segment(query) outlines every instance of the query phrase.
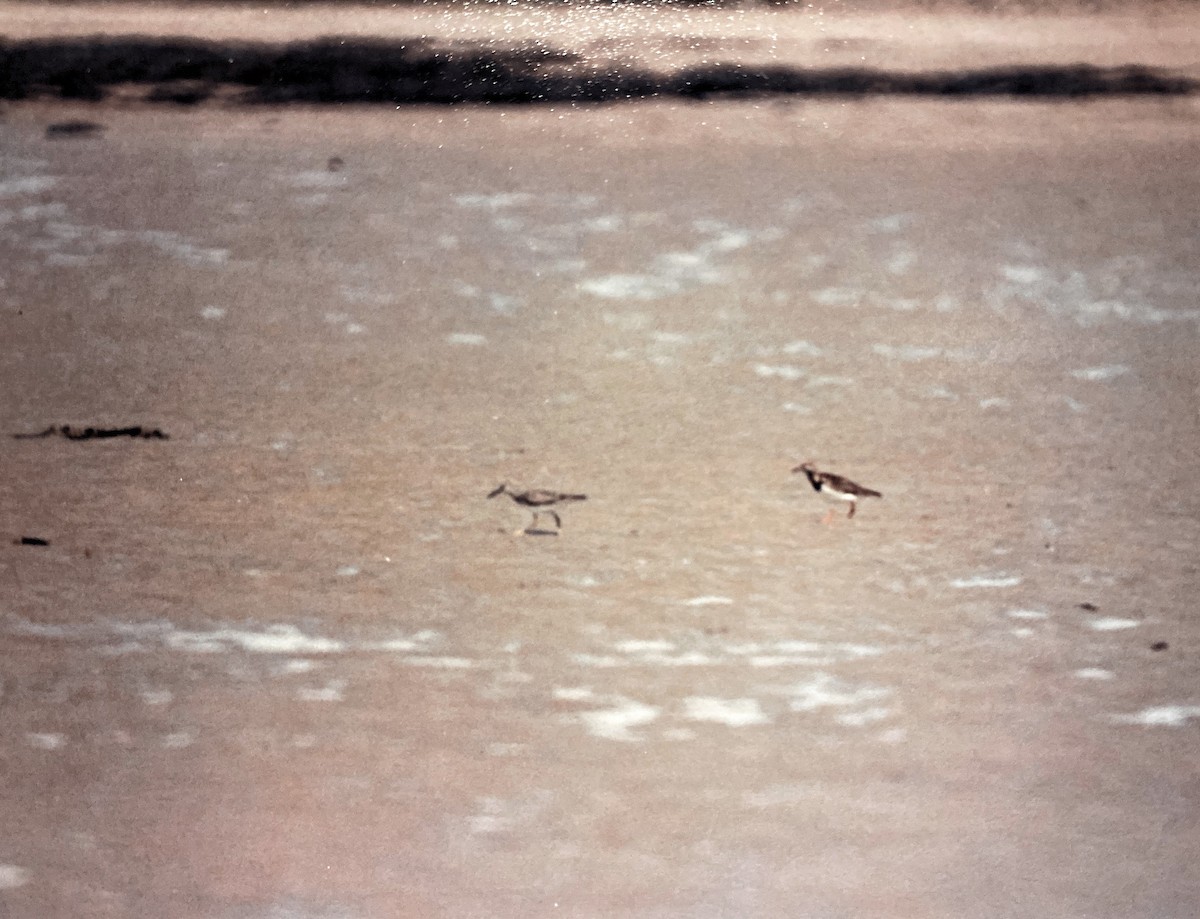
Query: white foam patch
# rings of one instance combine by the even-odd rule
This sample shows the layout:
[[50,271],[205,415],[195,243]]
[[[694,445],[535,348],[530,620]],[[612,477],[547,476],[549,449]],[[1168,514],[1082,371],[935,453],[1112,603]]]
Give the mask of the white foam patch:
[[30,732],[26,734],[26,740],[32,746],[39,749],[51,751],[58,750],[64,747],[68,741],[64,734],[55,732]]
[[1027,638],[1036,634],[1034,630],[1028,627],[1018,627],[1010,630],[1010,634],[1017,638]]
[[691,339],[687,334],[660,331],[656,331],[651,334],[652,339],[656,344],[667,345],[682,345],[690,343]]
[[1011,618],[1021,620],[1044,620],[1048,618],[1048,614],[1040,610],[1019,609],[1009,611],[1005,614]]
[[1153,726],[1182,727],[1193,718],[1200,719],[1200,706],[1188,705],[1164,705],[1148,707],[1139,712],[1126,715],[1115,715],[1111,719],[1119,723]]
[[753,726],[770,723],[770,718],[764,713],[758,700],[753,698],[725,699],[710,697],[688,697],[683,700],[685,708],[685,718],[694,721],[713,722],[733,727]]
[[497,210],[528,204],[533,200],[533,196],[527,193],[509,192],[511,193],[481,194],[472,194],[455,196],[453,200],[461,207],[474,209]]
[[812,409],[802,403],[790,402],[786,402],[781,406],[784,411],[802,415],[812,415]]
[[794,382],[804,376],[806,372],[801,368],[790,365],[771,365],[759,363],[753,365],[753,370],[756,375],[763,378],[778,378]]
[[183,749],[189,747],[194,741],[194,736],[189,732],[183,731],[166,734],[163,738],[162,743],[163,747],[167,749]]
[[57,184],[57,178],[50,176],[27,176],[8,179],[0,182],[0,197],[8,197],[22,195],[37,194],[50,189]]
[[407,665],[436,669],[461,670],[474,668],[476,662],[468,658],[448,656],[414,656],[403,657],[402,662]]
[[783,353],[790,355],[801,355],[811,357],[819,357],[824,353],[820,348],[805,340],[796,340],[784,345],[781,349]]
[[699,607],[717,605],[732,605],[734,601],[728,597],[717,595],[704,595],[691,598],[683,602],[683,605],[691,607]]
[[164,644],[173,649],[196,652],[224,651],[234,647],[247,652],[266,654],[318,654],[342,652],[346,650],[346,643],[337,640],[306,635],[293,625],[279,624],[260,631],[227,628],[207,632],[175,630],[164,633]]
[[634,654],[652,652],[669,652],[675,650],[676,646],[673,642],[661,640],[628,640],[615,643],[614,648],[621,653]]
[[678,291],[679,287],[678,283],[639,274],[615,274],[579,281],[578,288],[583,292],[606,299],[619,299],[654,300]]
[[346,174],[326,169],[327,170],[314,170],[304,171],[290,175],[287,180],[293,187],[302,188],[324,188],[344,186],[349,183]]
[[575,702],[589,701],[595,698],[595,693],[589,687],[558,687],[553,690],[552,694],[553,698],[560,701]]
[[586,731],[596,737],[609,740],[628,742],[635,742],[643,739],[640,735],[634,733],[632,729],[651,723],[659,717],[661,708],[622,697],[615,697],[615,706],[581,713],[577,717],[584,724]]
[[227,312],[225,308],[214,306],[206,306],[201,312],[202,317],[209,320],[218,320],[222,319],[226,316]]
[[910,251],[900,251],[893,254],[886,262],[886,269],[890,274],[897,275],[903,275],[907,273],[917,261],[916,254]]
[[1001,397],[982,398],[979,403],[980,408],[986,410],[996,408],[1008,408],[1010,404],[1008,399]]
[[1076,678],[1080,679],[1098,681],[1107,681],[1114,678],[1113,672],[1102,668],[1089,667],[1077,669],[1073,674]]
[[944,358],[952,360],[970,360],[972,356],[965,352],[956,350],[947,350],[936,347],[912,345],[895,346],[881,343],[877,343],[872,346],[873,353],[884,358],[906,362],[916,362],[938,358]]
[[1086,405],[1070,397],[1062,394],[1061,398],[1065,405],[1074,412],[1079,413],[1086,411]]
[[1117,631],[1130,629],[1138,627],[1141,623],[1137,620],[1115,617],[1102,617],[1087,620],[1087,627],[1096,631]]
[[983,574],[969,577],[953,579],[950,583],[952,587],[959,589],[990,588],[1004,588],[1016,586],[1022,583],[1022,577],[1003,573]]
[[147,230],[136,234],[135,238],[157,249],[164,254],[195,266],[223,265],[228,262],[229,254],[227,249],[205,247],[194,244],[177,233],[172,232]]
[[895,233],[906,228],[912,224],[915,218],[911,215],[901,213],[877,218],[870,221],[868,225],[872,230],[885,233]]
[[474,333],[452,333],[446,336],[446,341],[451,344],[457,345],[474,346],[481,346],[486,345],[488,340],[485,335]]
[[849,377],[830,375],[823,375],[809,378],[806,382],[807,388],[820,388],[832,386],[850,386],[854,384],[855,380]]
[[1044,272],[1035,266],[1023,265],[1009,265],[1001,267],[1001,273],[1005,280],[1017,285],[1034,285],[1044,280],[1045,276]]
[[863,727],[875,724],[890,717],[892,713],[890,709],[882,707],[870,707],[861,711],[842,713],[834,717],[836,722],[848,727]]
[[19,888],[28,884],[32,877],[31,871],[23,867],[11,864],[0,864],[0,890],[7,890]]
[[783,693],[790,697],[789,708],[794,712],[800,713],[811,712],[826,708],[851,708],[865,705],[890,696],[893,692],[889,689],[877,687],[853,687],[825,673],[817,673],[808,681],[786,688]]
[[313,702],[339,702],[344,700],[343,692],[347,684],[345,680],[333,680],[324,687],[314,688],[302,688],[297,691],[296,696],[300,701]]
[[1072,371],[1071,376],[1080,380],[1101,382],[1115,379],[1128,373],[1130,369],[1126,364],[1111,365],[1094,367]]
[[863,297],[862,291],[855,288],[832,287],[819,290],[811,295],[813,300],[819,305],[827,307],[837,307],[854,305],[860,302]]
[[619,312],[603,311],[601,315],[602,322],[606,325],[612,326],[625,331],[639,331],[649,326],[654,319],[648,312],[632,311]]
[[316,663],[311,660],[303,658],[296,658],[285,661],[276,668],[275,672],[280,675],[291,675],[307,673],[311,672],[317,668]]
[[745,659],[751,666],[758,668],[769,668],[799,666],[823,666],[835,663],[874,657],[884,653],[884,649],[874,646],[849,643],[828,643],[787,640],[769,643],[750,643],[726,646],[723,650],[732,657]]
[[173,701],[174,695],[170,690],[163,689],[159,690],[144,690],[139,694],[144,704],[151,706],[161,706],[166,705]]

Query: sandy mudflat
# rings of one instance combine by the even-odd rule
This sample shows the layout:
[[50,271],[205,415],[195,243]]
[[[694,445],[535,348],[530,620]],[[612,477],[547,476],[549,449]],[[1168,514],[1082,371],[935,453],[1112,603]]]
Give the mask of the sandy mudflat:
[[[231,919],[422,917],[1022,917],[1183,919],[1200,899],[1200,686],[1196,683],[1200,306],[1200,112],[1192,99],[1066,104],[862,100],[523,107],[193,108],[22,103],[0,114],[0,433],[36,432],[52,424],[161,427],[170,440],[0,439],[0,916]],[[488,491],[503,481],[586,492],[556,536],[514,537],[529,515]],[[879,489],[886,496],[825,527],[825,505],[789,468],[806,458]],[[1125,63],[1186,66],[1120,22],[1101,18],[1080,42]],[[46,126],[78,118],[105,126],[89,136],[46,137]]]

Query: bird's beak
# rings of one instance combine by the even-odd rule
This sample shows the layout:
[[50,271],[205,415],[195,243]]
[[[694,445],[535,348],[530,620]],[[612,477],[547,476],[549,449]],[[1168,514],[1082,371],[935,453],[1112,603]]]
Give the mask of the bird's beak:
[[506,487],[506,483],[502,483],[488,494],[487,497],[489,499],[493,498],[500,494],[504,492]]

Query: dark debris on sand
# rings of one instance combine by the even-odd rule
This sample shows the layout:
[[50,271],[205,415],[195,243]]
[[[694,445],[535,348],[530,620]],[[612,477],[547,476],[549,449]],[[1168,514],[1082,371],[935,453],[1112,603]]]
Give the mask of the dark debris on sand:
[[70,440],[112,439],[122,437],[161,440],[169,439],[169,435],[156,428],[146,428],[141,425],[112,428],[87,427],[80,429],[66,425],[56,426],[52,425],[41,431],[33,433],[15,433],[10,436],[14,439],[37,439],[58,435]]

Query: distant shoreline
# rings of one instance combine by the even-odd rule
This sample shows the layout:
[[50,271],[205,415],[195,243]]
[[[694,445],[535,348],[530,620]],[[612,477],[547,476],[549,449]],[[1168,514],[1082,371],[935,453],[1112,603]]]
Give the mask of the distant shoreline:
[[716,63],[661,73],[633,66],[596,67],[570,52],[535,46],[504,48],[466,43],[439,44],[425,39],[400,40],[336,38],[290,43],[220,42],[189,39],[100,37],[0,41],[0,98],[12,101],[53,98],[97,102],[115,98],[185,105],[214,101],[249,104],[318,103],[452,104],[461,103],[531,104],[570,101],[608,102],[655,97],[684,98],[790,96],[848,96],[995,97],[1077,99],[1104,96],[1188,96],[1200,89],[1200,82],[1177,73],[1144,66],[1020,66],[911,73],[867,67],[823,68]]

